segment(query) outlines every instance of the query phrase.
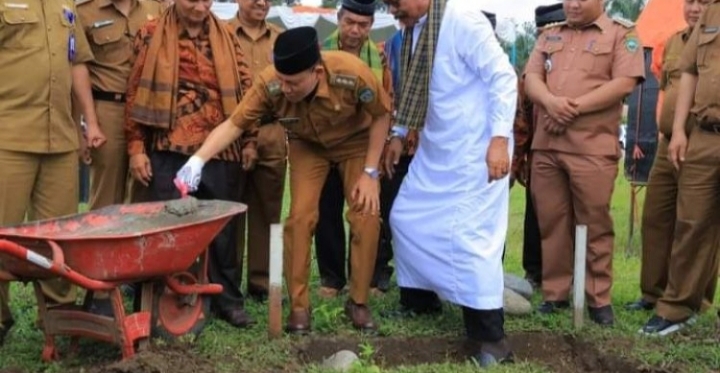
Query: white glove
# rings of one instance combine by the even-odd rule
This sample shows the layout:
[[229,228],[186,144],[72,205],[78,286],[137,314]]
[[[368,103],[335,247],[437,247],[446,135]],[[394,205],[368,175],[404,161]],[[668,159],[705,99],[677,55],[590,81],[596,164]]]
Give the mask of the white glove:
[[177,172],[176,177],[177,181],[187,186],[187,192],[194,192],[198,189],[201,179],[202,169],[205,162],[200,158],[196,156],[192,156],[181,169]]

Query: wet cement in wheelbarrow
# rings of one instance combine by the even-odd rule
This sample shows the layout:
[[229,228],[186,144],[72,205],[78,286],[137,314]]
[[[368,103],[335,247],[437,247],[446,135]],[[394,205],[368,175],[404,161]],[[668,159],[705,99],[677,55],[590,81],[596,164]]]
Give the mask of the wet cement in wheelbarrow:
[[[461,338],[451,337],[403,338],[378,338],[366,340],[355,338],[345,338],[332,337],[312,339],[297,349],[298,359],[304,364],[314,363],[319,364],[328,357],[341,350],[349,350],[359,354],[361,344],[368,343],[373,347],[373,362],[382,368],[439,363],[462,363],[466,361],[467,351]],[[602,351],[592,343],[580,340],[573,337],[546,333],[519,333],[508,336],[518,362],[526,361],[546,367],[550,371],[560,373],[635,373],[666,372],[666,370],[655,370],[643,367],[639,363],[613,353]],[[619,345],[625,341],[617,341]]]
[[184,198],[165,202],[163,209],[150,216],[144,215],[125,215],[117,223],[94,227],[82,227],[76,232],[69,232],[63,233],[63,236],[81,236],[85,238],[91,238],[94,236],[105,236],[109,235],[120,236],[128,234],[138,234],[154,227],[169,227],[191,223],[203,220],[213,219],[220,213],[224,213],[228,210],[214,208],[210,207],[210,202],[204,201],[199,201],[193,197]]
[[197,198],[192,197],[188,197],[179,199],[166,202],[164,208],[164,212],[176,216],[183,216],[195,213],[199,207]]

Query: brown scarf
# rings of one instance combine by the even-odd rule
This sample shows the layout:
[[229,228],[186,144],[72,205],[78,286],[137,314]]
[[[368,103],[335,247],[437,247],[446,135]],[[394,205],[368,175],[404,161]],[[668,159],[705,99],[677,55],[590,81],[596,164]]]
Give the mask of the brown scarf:
[[[159,19],[155,32],[148,46],[139,84],[130,114],[130,119],[144,125],[166,129],[172,128],[176,117],[176,98],[178,87],[179,46],[178,40],[180,27],[174,5],[167,9]],[[210,14],[207,20],[209,24],[209,38],[220,91],[223,110],[226,117],[230,115],[239,102],[242,92],[233,37],[214,15]]]

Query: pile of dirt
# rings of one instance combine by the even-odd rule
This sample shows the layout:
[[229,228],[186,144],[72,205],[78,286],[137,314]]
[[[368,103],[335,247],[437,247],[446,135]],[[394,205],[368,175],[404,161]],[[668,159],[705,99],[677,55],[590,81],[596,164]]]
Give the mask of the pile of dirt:
[[163,347],[151,347],[149,350],[141,352],[129,359],[103,366],[87,370],[88,373],[215,373],[214,364],[209,360],[199,356],[192,352],[188,347],[180,346],[165,346]]
[[[508,336],[518,362],[526,361],[545,366],[556,373],[648,373],[652,372],[641,367],[638,363],[625,358],[600,351],[593,344],[570,337],[543,333],[521,333]],[[465,344],[462,338],[437,337],[415,338],[379,338],[366,340],[372,346],[374,363],[384,368],[448,362],[452,363],[465,361],[467,356]],[[328,337],[312,339],[297,349],[298,359],[304,364],[321,362],[326,358],[339,351],[345,349],[360,353],[361,339]]]

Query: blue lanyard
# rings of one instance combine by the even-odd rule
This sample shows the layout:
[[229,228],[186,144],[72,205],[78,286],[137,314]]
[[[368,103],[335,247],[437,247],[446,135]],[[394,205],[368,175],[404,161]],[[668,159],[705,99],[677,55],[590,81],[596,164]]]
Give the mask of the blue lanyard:
[[[74,60],[76,52],[76,41],[74,29],[70,31],[68,42],[68,60],[72,62]],[[67,8],[63,8],[63,15],[66,20],[70,25],[74,26],[75,18],[75,14],[71,10]]]

